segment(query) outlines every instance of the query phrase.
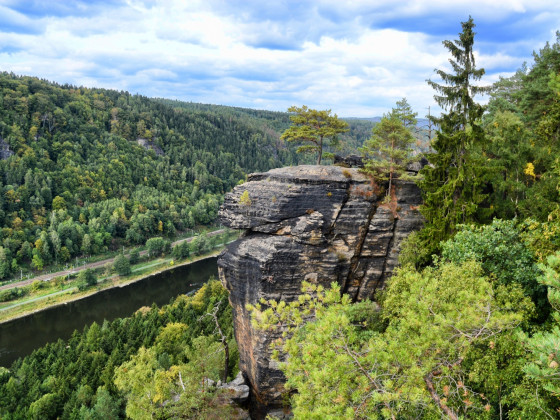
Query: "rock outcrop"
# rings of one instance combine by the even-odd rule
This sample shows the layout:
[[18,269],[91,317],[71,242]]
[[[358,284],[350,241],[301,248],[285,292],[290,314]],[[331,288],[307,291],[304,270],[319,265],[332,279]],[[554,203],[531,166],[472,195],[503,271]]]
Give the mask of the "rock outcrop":
[[8,158],[14,154],[14,152],[10,150],[9,146],[0,135],[0,160],[4,160]]
[[218,262],[220,278],[229,291],[234,314],[234,326],[240,354],[240,369],[245,373],[257,402],[266,405],[275,405],[281,401],[284,378],[276,363],[270,359],[269,344],[275,337],[252,328],[246,304],[255,304],[262,298],[289,301],[297,300],[303,280],[328,286],[334,281],[356,300],[375,297],[376,293],[384,284],[396,265],[400,243],[408,234],[422,226],[422,218],[418,211],[421,200],[420,191],[413,182],[400,180],[395,183],[391,202],[383,203],[383,188],[375,184],[356,169],[333,166],[299,166],[278,169],[250,175],[247,182],[228,194],[220,211],[221,222],[228,227],[247,231],[242,238],[228,246],[221,255]]

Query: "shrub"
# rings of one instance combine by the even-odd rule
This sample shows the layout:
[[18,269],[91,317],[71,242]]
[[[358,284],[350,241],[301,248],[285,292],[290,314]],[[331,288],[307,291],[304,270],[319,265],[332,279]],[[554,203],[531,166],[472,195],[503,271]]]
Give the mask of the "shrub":
[[190,247],[188,242],[184,241],[180,243],[173,247],[172,254],[173,257],[178,260],[188,258],[190,254]]
[[140,254],[138,249],[136,248],[135,248],[130,252],[129,259],[130,264],[135,264],[139,262],[140,258]]
[[170,251],[171,246],[169,241],[164,240],[162,237],[155,237],[147,240],[146,245],[148,249],[149,256],[158,256]]
[[243,205],[244,206],[250,206],[252,203],[248,190],[245,190],[241,195],[239,199],[239,204]]
[[116,272],[121,276],[125,276],[130,274],[131,272],[130,262],[129,261],[124,255],[120,254],[115,259],[113,263],[113,267]]
[[538,283],[537,279],[541,273],[538,267],[533,253],[522,240],[520,232],[513,221],[506,221],[495,219],[492,224],[478,227],[474,226],[460,226],[460,231],[451,239],[441,245],[443,259],[458,264],[471,260],[480,262],[485,274],[495,279],[500,283],[507,285],[514,283],[521,285],[526,295],[531,297],[536,306],[540,319],[545,319],[551,309],[546,294],[546,288]]
[[81,290],[81,291],[96,285],[98,281],[96,276],[93,270],[89,269],[87,269],[79,272],[78,277],[77,275],[78,289]]

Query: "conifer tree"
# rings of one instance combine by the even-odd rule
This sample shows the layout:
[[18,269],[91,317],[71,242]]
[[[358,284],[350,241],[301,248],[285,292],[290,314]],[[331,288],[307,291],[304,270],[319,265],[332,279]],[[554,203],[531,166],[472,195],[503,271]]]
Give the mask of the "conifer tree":
[[337,114],[331,115],[331,110],[317,111],[304,105],[300,108],[295,106],[288,108],[288,112],[293,114],[289,117],[293,124],[282,134],[281,138],[291,142],[300,142],[309,143],[298,147],[297,153],[317,153],[317,165],[320,165],[323,154],[323,148],[325,140],[330,139],[330,146],[338,146],[338,140],[337,135],[348,131],[348,125],[345,121],[339,120]]
[[410,147],[414,140],[410,130],[405,127],[402,121],[397,115],[394,110],[388,115],[384,116],[378,124],[372,130],[372,137],[365,142],[363,147],[359,149],[362,154],[365,158],[365,163],[364,172],[374,176],[375,179],[383,181],[389,181],[386,198],[390,197],[393,180],[397,177],[402,177],[406,170],[406,166],[411,160],[412,149]]
[[470,16],[468,21],[462,23],[462,30],[457,41],[443,41],[444,46],[451,52],[452,57],[449,61],[453,70],[450,74],[442,70],[435,70],[443,83],[439,84],[431,80],[427,82],[439,93],[433,97],[445,112],[439,117],[431,117],[432,121],[439,127],[437,136],[432,145],[435,152],[427,156],[431,164],[422,171],[423,179],[420,183],[424,196],[424,203],[422,211],[427,220],[427,226],[423,233],[426,249],[433,252],[438,243],[448,237],[453,231],[456,224],[480,220],[479,205],[484,198],[483,187],[484,171],[477,156],[476,147],[483,141],[484,133],[478,122],[484,110],[482,106],[474,101],[474,95],[486,92],[487,88],[472,84],[484,75],[484,69],[476,69],[473,48],[475,31],[473,20]]
[[414,129],[417,123],[417,118],[418,113],[414,112],[411,106],[407,100],[405,96],[401,100],[396,102],[396,107],[391,110],[390,116],[394,116],[399,119],[404,127],[410,130]]

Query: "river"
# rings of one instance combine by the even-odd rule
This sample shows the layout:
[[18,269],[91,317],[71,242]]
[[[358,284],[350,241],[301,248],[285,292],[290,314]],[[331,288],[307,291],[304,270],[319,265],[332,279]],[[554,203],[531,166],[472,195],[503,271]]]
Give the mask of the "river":
[[125,286],[108,289],[82,299],[57,306],[20,318],[0,324],[0,366],[9,367],[14,360],[29,354],[35,349],[58,339],[68,339],[76,328],[79,332],[85,326],[95,322],[101,324],[105,320],[111,321],[116,318],[130,316],[142,306],[151,306],[154,302],[159,306],[169,303],[170,299],[182,294],[191,292],[199,288],[213,275],[217,277],[217,257],[212,257],[188,265],[180,266],[162,273],[156,274]]

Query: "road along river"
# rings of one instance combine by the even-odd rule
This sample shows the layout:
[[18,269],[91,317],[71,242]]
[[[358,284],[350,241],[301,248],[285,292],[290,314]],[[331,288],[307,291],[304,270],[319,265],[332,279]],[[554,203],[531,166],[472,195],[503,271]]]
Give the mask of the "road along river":
[[95,322],[101,324],[105,320],[111,321],[116,318],[130,316],[142,306],[150,306],[154,303],[161,306],[168,303],[171,298],[196,290],[212,276],[217,277],[217,257],[211,257],[187,265],[183,265],[163,272],[151,275],[141,280],[125,285],[104,290],[84,298],[56,306],[0,324],[0,366],[8,367],[15,359],[29,354],[35,349],[58,339],[68,339],[76,328],[79,332],[85,326]]

